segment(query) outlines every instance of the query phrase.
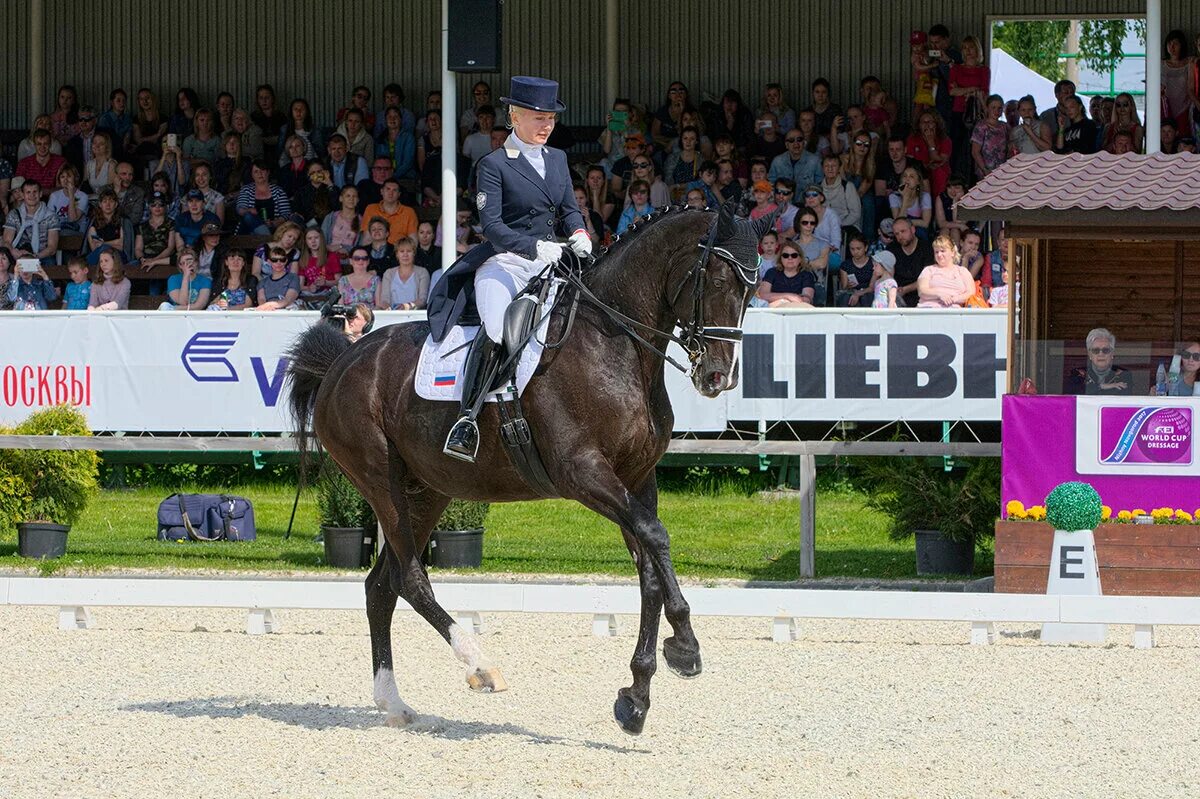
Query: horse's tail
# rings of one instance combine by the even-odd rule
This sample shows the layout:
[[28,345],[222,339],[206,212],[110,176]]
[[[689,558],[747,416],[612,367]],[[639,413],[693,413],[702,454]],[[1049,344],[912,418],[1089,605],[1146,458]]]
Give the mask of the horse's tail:
[[301,481],[303,482],[312,443],[311,423],[315,407],[316,396],[322,382],[335,360],[348,349],[351,343],[345,334],[322,320],[300,335],[287,352],[288,361],[287,380],[290,385],[290,408],[298,441]]

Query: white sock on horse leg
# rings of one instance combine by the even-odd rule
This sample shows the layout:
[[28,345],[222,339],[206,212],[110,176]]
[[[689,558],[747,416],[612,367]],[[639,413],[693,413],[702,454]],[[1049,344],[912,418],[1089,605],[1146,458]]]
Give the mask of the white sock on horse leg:
[[479,636],[455,623],[450,626],[450,643],[455,656],[466,665],[468,673],[491,668],[491,663],[483,654]]

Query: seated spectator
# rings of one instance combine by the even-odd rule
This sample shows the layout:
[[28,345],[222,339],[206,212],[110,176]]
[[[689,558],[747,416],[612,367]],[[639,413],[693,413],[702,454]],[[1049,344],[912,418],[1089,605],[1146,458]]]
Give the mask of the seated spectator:
[[810,109],[799,111],[797,118],[796,129],[804,140],[804,151],[817,157],[817,168],[819,172],[819,160],[828,143],[817,130],[815,113]]
[[[480,106],[476,111],[477,130],[467,135],[462,145],[462,152],[472,164],[476,163],[479,159],[491,152],[491,133],[494,127],[496,114],[493,105]],[[389,153],[377,151],[377,155],[386,155]],[[397,177],[404,176],[397,173]]]
[[[52,126],[50,114],[39,114],[35,119],[32,127],[28,136],[20,141],[17,150],[17,162],[35,154],[36,148],[34,137],[38,130],[44,130],[49,133]],[[62,156],[62,145],[56,140],[51,139],[50,153]]]
[[326,168],[319,162],[313,162],[308,165],[306,183],[297,190],[293,198],[293,220],[305,227],[319,225],[338,205],[338,193]]
[[198,259],[195,250],[190,247],[185,247],[179,252],[178,263],[179,272],[169,278],[167,284],[167,293],[168,299],[159,306],[158,310],[201,310],[207,308],[212,286],[211,278],[197,273]]
[[649,202],[649,184],[643,180],[635,180],[630,184],[629,191],[631,202],[622,212],[616,228],[617,235],[622,235],[633,225],[643,221],[651,215],[655,209]]
[[82,234],[87,230],[89,197],[79,187],[79,173],[71,163],[65,163],[59,173],[57,181],[58,188],[50,196],[48,202],[49,207],[58,217],[61,231],[70,234]]
[[74,86],[64,85],[58,89],[56,96],[56,109],[51,115],[53,137],[61,144],[65,145],[78,131],[78,119],[79,109],[78,94]]
[[124,218],[136,223],[144,219],[145,203],[145,192],[140,186],[134,185],[134,166],[126,161],[117,165],[113,187],[118,197],[120,212]]
[[[348,185],[352,187],[365,180],[369,177],[367,160],[349,152],[347,140],[343,135],[335,133],[330,137],[327,147],[328,158],[325,164],[330,172],[333,185],[340,189]],[[386,153],[379,158],[388,158]]]
[[758,262],[760,279],[765,276],[766,272],[778,265],[778,252],[780,243],[778,234],[772,230],[768,230],[759,241],[759,255]]
[[805,148],[805,135],[800,129],[792,129],[785,137],[786,152],[772,160],[768,174],[768,180],[775,182],[780,178],[787,178],[797,186],[805,186],[819,182],[821,178],[821,163],[819,158]]
[[65,289],[63,310],[87,310],[90,300],[92,284],[89,277],[87,264],[83,258],[76,256],[68,260],[67,268],[69,279]]
[[[1200,395],[1200,388],[1197,384],[1197,377],[1200,373],[1200,342],[1190,341],[1176,347],[1173,361],[1174,367],[1168,371],[1168,378],[1166,396],[1193,396]],[[1151,386],[1150,396],[1158,396],[1158,384]]]
[[175,219],[175,228],[176,234],[182,245],[193,248],[197,246],[200,238],[203,227],[209,224],[220,226],[220,219],[213,213],[205,210],[205,198],[203,192],[197,189],[192,189],[187,192],[184,199],[184,209]]
[[981,180],[993,171],[1007,159],[1009,152],[1009,127],[1000,119],[1004,104],[1003,99],[998,95],[991,95],[986,99],[983,118],[977,122],[970,136],[971,152],[977,178]]
[[[366,237],[362,244],[367,247],[370,267],[376,275],[380,276],[398,263],[395,253],[395,249],[389,240],[389,224],[386,219],[379,217],[373,217],[368,220]],[[351,248],[351,254],[355,249]]]
[[429,130],[428,122],[427,118],[429,111],[437,111],[440,117],[441,107],[441,90],[432,90],[427,93],[424,109],[420,117],[416,122],[414,133],[419,141]]
[[920,238],[928,240],[933,216],[933,210],[929,193],[923,190],[923,179],[918,167],[910,166],[902,171],[899,190],[889,194],[889,205],[893,219],[905,218],[910,221]]
[[32,134],[35,148],[34,154],[19,160],[15,175],[25,178],[27,182],[31,180],[37,183],[43,193],[41,200],[48,198],[52,188],[57,185],[57,176],[66,159],[51,152],[51,135],[48,131],[37,130]]
[[993,222],[992,228],[994,232],[993,242],[994,248],[987,256],[988,262],[991,268],[991,278],[990,285],[998,285],[1002,282],[1001,273],[1005,266],[1008,251],[1006,241],[1006,228],[1002,225]]
[[801,248],[796,242],[786,241],[780,246],[779,257],[779,266],[769,270],[760,282],[756,296],[770,307],[812,306],[814,302],[815,290],[819,280],[820,269],[813,267],[803,254]]
[[214,280],[214,298],[207,310],[234,311],[253,307],[257,294],[257,280],[249,273],[245,253],[239,249],[230,249],[224,253]]
[[201,235],[197,248],[197,273],[206,277],[213,278],[215,270],[219,270],[225,248],[221,243],[222,229],[219,225],[208,223],[201,229]]
[[[442,116],[440,110],[430,108],[425,117],[427,129],[417,143],[417,168],[420,175],[420,183],[422,195],[422,203],[426,206],[440,206],[441,200]],[[360,186],[360,200],[363,193]]]
[[345,137],[349,152],[368,160],[374,157],[375,143],[365,126],[363,111],[353,108],[348,110],[341,124],[336,131]]
[[952,308],[963,307],[969,298],[975,295],[975,286],[970,274],[960,263],[958,250],[949,237],[943,234],[937,237],[932,244],[935,263],[924,268],[917,281],[917,290],[919,298],[918,308]]
[[918,237],[910,220],[906,216],[892,220],[894,240],[886,249],[894,256],[895,261],[893,274],[899,286],[897,302],[900,307],[911,307],[916,305],[917,299],[918,280],[924,268],[934,262],[935,258],[929,241]]
[[343,257],[349,255],[350,249],[360,239],[360,225],[361,219],[357,211],[358,191],[353,184],[342,188],[338,196],[339,209],[330,212],[322,222],[321,229],[329,249]]
[[285,138],[284,147],[284,155],[277,173],[277,181],[280,187],[289,198],[294,198],[299,189],[308,183],[308,166],[315,162],[305,158],[306,142],[294,133]]
[[919,162],[906,154],[906,138],[896,135],[887,139],[886,152],[879,160],[875,170],[874,191],[877,203],[877,218],[881,219],[890,215],[889,195],[900,190],[900,178],[906,168],[920,166]]
[[[824,195],[826,207],[835,212],[844,232],[859,231],[862,224],[862,207],[857,187],[843,176],[841,169],[841,159],[836,155],[826,155],[822,161],[823,181],[817,186]],[[838,240],[840,246],[840,233]]]
[[92,158],[92,147],[96,134],[98,114],[92,106],[84,106],[79,110],[77,133],[64,144],[63,154],[67,161],[74,166],[82,174],[86,164]]
[[328,247],[324,236],[319,228],[309,228],[304,235],[304,251],[301,255],[299,273],[301,280],[301,297],[306,300],[323,299],[336,284],[342,273],[342,265],[338,253],[331,251]]
[[835,124],[842,121],[842,110],[840,106],[834,103],[830,102],[831,88],[828,80],[822,77],[818,77],[811,84],[811,104],[804,110],[810,112],[814,115],[815,130],[818,135],[828,138],[834,130]]
[[15,258],[38,258],[44,266],[54,262],[54,257],[58,250],[59,232],[59,221],[57,216],[42,200],[42,187],[36,179],[26,179],[21,188],[23,202],[9,211],[3,229],[5,247],[9,248]]
[[838,213],[828,206],[824,193],[819,184],[811,184],[805,188],[803,197],[804,207],[810,209],[817,215],[818,223],[814,231],[815,238],[829,249],[828,266],[832,269],[837,269],[841,261],[842,233],[842,224]]
[[779,215],[775,223],[775,230],[780,233],[782,238],[791,239],[796,235],[795,221],[798,210],[798,206],[794,204],[796,187],[789,178],[777,178],[774,182],[773,194],[775,203],[779,210]]
[[167,139],[162,148],[162,157],[157,163],[157,170],[151,181],[158,175],[165,175],[169,182],[170,189],[181,193],[187,190],[188,178],[188,170],[184,160],[181,146],[177,143],[171,144],[171,137],[177,134],[168,134]]
[[716,164],[711,161],[705,161],[701,164],[699,177],[687,184],[686,188],[689,194],[693,191],[700,191],[702,201],[699,208],[708,207],[716,208],[721,205],[722,199],[715,190],[718,172]]
[[194,132],[194,122],[195,116],[200,107],[198,94],[189,87],[184,87],[177,92],[176,101],[176,108],[169,118],[167,124],[167,132],[176,135],[178,143],[182,143],[184,139]]
[[[476,229],[478,224],[474,220],[474,207],[466,199],[460,199],[456,211],[455,249],[459,256],[464,254],[481,241]],[[435,244],[443,247],[443,233],[440,217],[435,230]],[[371,239],[375,239],[374,232]]]
[[192,166],[191,191],[199,191],[203,196],[203,209],[217,217],[221,227],[225,222],[225,199],[223,193],[214,188],[212,168],[207,161],[197,161]]
[[88,310],[127,310],[131,291],[131,282],[124,274],[124,263],[120,251],[109,249],[100,253],[91,284],[91,292],[88,304]]
[[102,189],[114,183],[117,164],[113,157],[113,150],[109,134],[102,132],[94,136],[91,146],[91,154],[85,164],[82,184],[91,192],[97,193]]
[[795,124],[795,112],[789,107],[784,99],[782,87],[780,83],[769,83],[765,86],[762,100],[756,114],[760,122],[766,114],[771,114],[775,127],[782,131],[791,130]]
[[608,176],[612,175],[613,165],[624,156],[625,140],[627,134],[641,132],[627,124],[632,103],[627,98],[616,98],[605,119],[605,127],[597,141],[604,155],[603,159],[600,163]]
[[374,128],[376,123],[375,115],[370,110],[371,91],[366,85],[360,85],[353,88],[350,103],[337,110],[335,121],[341,124],[351,110],[357,110],[362,118],[364,124],[369,128]]
[[687,126],[681,133],[679,139],[679,148],[668,157],[664,166],[665,181],[678,191],[682,191],[687,184],[699,177],[700,168],[703,162],[703,157],[699,149],[700,137],[698,129],[693,126]]
[[[587,168],[585,176],[584,189],[587,195],[589,207],[598,213],[604,221],[605,225],[611,229],[615,229],[619,216],[618,196],[612,192],[609,181],[606,177],[603,168],[599,165],[592,165]],[[644,162],[648,160],[648,156],[638,156],[638,162]],[[614,172],[614,180],[618,179]],[[639,173],[645,172],[644,167]]]
[[1179,138],[1177,146],[1177,152],[1182,153],[1193,153],[1197,152],[1196,138],[1190,136],[1187,136]]
[[[415,136],[416,118],[414,114],[404,106],[405,95],[402,87],[396,83],[388,83],[382,91],[384,109],[395,107],[401,111],[402,128]],[[386,114],[378,116],[370,126],[372,135],[378,139],[386,127]],[[369,109],[363,109],[365,113],[369,114]]]
[[1014,154],[1036,154],[1050,149],[1052,145],[1051,139],[1052,135],[1048,127],[1037,115],[1036,102],[1032,96],[1027,95],[1019,100],[1017,107],[1019,122],[1017,126],[1010,128],[1010,141]]
[[961,236],[960,253],[961,264],[971,275],[973,280],[978,281],[984,288],[992,288],[992,271],[987,258],[980,250],[981,242],[981,235],[979,231],[972,229],[966,229]]
[[379,203],[370,205],[363,211],[363,218],[368,219],[381,218],[387,220],[389,227],[389,242],[394,245],[404,238],[414,236],[417,225],[417,217],[414,209],[400,202],[400,185],[398,180],[390,176],[381,186],[381,199]]
[[997,286],[993,286],[988,295],[988,303],[991,308],[1007,308],[1009,300],[1009,289],[1008,282],[1009,278],[1007,266],[1002,269],[1002,278],[1004,282]]
[[15,299],[18,279],[15,273],[16,267],[16,260],[12,253],[5,247],[0,247],[0,311],[11,310]]
[[755,122],[755,135],[747,147],[747,152],[753,157],[762,157],[769,161],[781,155],[786,149],[784,138],[784,133],[792,128],[783,128],[773,112],[765,111],[760,111]]
[[959,218],[956,203],[964,196],[966,189],[964,180],[958,176],[953,176],[948,180],[945,192],[939,196],[935,208],[935,217],[938,231],[949,234],[956,245],[961,246],[962,237],[968,229],[968,224]]
[[206,108],[199,108],[195,114],[193,132],[182,141],[181,151],[184,164],[190,169],[194,169],[195,164],[200,161],[210,164],[214,163],[220,155],[221,140],[216,128],[213,112]]
[[865,113],[861,105],[849,105],[845,113],[845,130],[830,138],[830,151],[835,154],[844,155],[850,152],[856,138],[865,138],[868,142],[867,148],[873,160],[879,150],[880,135],[868,127]]
[[108,188],[100,193],[95,206],[92,210],[91,219],[85,237],[85,249],[89,265],[96,265],[100,252],[108,248],[114,248],[124,253],[127,245],[134,243],[127,240],[125,221],[120,214],[118,198],[114,190]]
[[[441,247],[434,244],[435,232],[434,225],[428,221],[423,221],[418,224],[416,240],[417,246],[415,253],[415,263],[419,266],[424,268],[431,274],[441,268]],[[596,213],[594,209],[590,209],[592,214]]]
[[943,129],[941,117],[935,111],[925,111],[920,115],[916,130],[908,138],[906,144],[906,153],[921,163],[930,181],[930,191],[932,196],[940,196],[945,189],[951,173],[952,142]]
[[895,257],[890,251],[882,250],[872,255],[873,272],[870,287],[873,298],[871,304],[872,308],[879,309],[903,307],[898,301],[898,295],[899,287],[894,277],[895,267]]
[[[1113,154],[1125,154],[1134,152],[1133,141],[1131,134],[1124,132],[1120,132],[1115,135],[1106,149]],[[1181,141],[1180,152],[1183,152]]]
[[869,241],[860,232],[850,235],[848,246],[848,258],[842,263],[839,275],[839,289],[836,296],[836,305],[840,307],[870,307],[873,297],[871,285],[875,268],[874,263],[868,254]]
[[356,183],[358,198],[358,207],[360,214],[370,205],[380,202],[382,195],[382,185],[391,175],[391,167],[390,160],[385,157],[375,158],[371,164],[368,179]]
[[[711,187],[719,205],[730,202],[741,205],[744,192],[743,186],[736,176],[735,167],[731,160],[725,158],[716,162],[717,170],[715,184]],[[652,184],[651,189],[653,203],[653,194],[654,188]]]
[[[261,157],[273,164],[278,155],[279,131],[288,124],[288,117],[276,107],[276,97],[273,87],[269,84],[261,84],[256,89],[256,109],[250,113],[250,120],[260,129],[263,152],[261,156],[250,156],[256,158]],[[251,153],[248,143],[244,141],[246,152]]]
[[302,159],[307,162],[316,161],[324,150],[324,145],[319,127],[315,125],[308,102],[302,98],[296,98],[290,105],[290,118],[279,130],[279,141],[285,145],[278,159],[278,166],[285,167],[289,159],[295,159],[295,154],[286,149],[287,142],[293,135],[303,142]]
[[[649,198],[651,206],[658,208],[663,208],[669,206],[672,200],[671,189],[657,173],[653,160],[647,155],[640,155],[632,161],[632,174],[631,181],[636,179],[645,181],[649,184],[650,190]],[[628,182],[622,205],[622,210],[629,205],[631,201],[628,192]]]
[[214,108],[214,130],[219,137],[233,128],[232,117],[236,101],[231,93],[223,91],[218,94]]
[[258,158],[265,158],[264,132],[253,120],[252,116],[243,109],[238,108],[232,113],[232,133],[237,134],[241,144],[241,155],[249,161]]
[[290,254],[283,248],[273,244],[268,251],[267,258],[270,268],[268,273],[263,275],[258,281],[257,309],[263,311],[292,310],[300,308],[298,301],[300,293],[300,277],[289,269]]
[[611,169],[611,177],[609,181],[609,187],[613,195],[621,196],[631,180],[635,178],[633,163],[650,160],[644,138],[638,133],[630,133],[624,139],[624,155],[615,161]]
[[744,148],[749,147],[755,135],[754,123],[755,116],[743,100],[739,92],[733,89],[727,89],[723,94],[719,108],[711,119],[711,134],[714,139],[723,136],[729,137],[737,147]]
[[[603,220],[598,213],[591,209],[588,205],[586,192],[581,184],[577,183],[572,187],[576,203],[583,217],[584,227],[588,234],[594,250],[601,246],[605,239],[606,229]],[[423,265],[418,261],[417,262],[418,267]],[[418,235],[420,232],[420,225],[418,225]],[[429,241],[432,243],[432,234]]]
[[415,244],[407,238],[400,241],[395,247],[397,266],[391,268],[385,272],[378,285],[375,308],[397,310],[419,310],[426,307],[429,288],[429,273],[415,266]]
[[1174,154],[1178,152],[1179,132],[1178,128],[1174,120],[1170,119],[1163,119],[1160,129],[1160,151],[1164,154]]
[[1054,153],[1073,153],[1090,154],[1097,151],[1097,130],[1096,123],[1085,116],[1083,103],[1078,96],[1073,95],[1064,102],[1065,115],[1060,116]]
[[717,137],[714,141],[714,156],[712,160],[720,166],[722,160],[727,160],[732,164],[734,176],[738,182],[740,187],[744,189],[749,186],[749,172],[750,162],[743,157],[744,149],[737,146],[730,137],[722,135]]
[[[155,173],[150,182],[150,191],[151,195],[156,193],[161,195],[166,199],[167,205],[166,216],[174,222],[181,210],[183,202],[183,196],[175,197],[173,192],[170,178],[164,173]],[[149,211],[147,206],[143,221],[148,217]]]
[[116,88],[110,94],[110,108],[100,116],[97,125],[97,130],[106,132],[110,135],[114,157],[123,157],[125,152],[129,148],[133,123],[133,118],[128,112],[128,94],[121,88]]
[[338,279],[337,287],[338,303],[348,305],[360,302],[372,305],[376,304],[380,283],[380,275],[371,269],[372,257],[369,246],[359,245],[352,249],[350,256],[351,271]]
[[150,218],[138,226],[137,238],[133,246],[133,255],[143,269],[149,269],[170,264],[174,261],[176,240],[175,231],[175,224],[167,215],[167,198],[161,191],[150,195],[150,201],[147,205],[150,211]]
[[168,130],[168,122],[159,110],[157,99],[149,89],[142,88],[137,92],[138,109],[135,115],[131,138],[133,148],[130,154],[130,160],[137,164],[145,175],[151,174],[157,167],[157,162],[162,157],[164,140]]
[[772,202],[773,196],[771,185],[765,180],[758,180],[752,184],[750,193],[754,202],[748,213],[750,220],[757,220],[777,210],[778,205]]
[[13,300],[13,310],[48,310],[51,303],[59,301],[60,293],[44,270],[44,265],[39,265],[36,272],[31,272],[21,269],[17,269],[15,285],[16,291]]
[[894,241],[894,225],[893,221],[889,216],[879,221],[877,228],[877,235],[868,250],[868,255],[873,257],[877,252],[888,249]]
[[254,252],[251,271],[255,278],[262,280],[262,276],[269,273],[270,269],[267,259],[272,248],[278,249],[287,255],[289,272],[298,273],[300,258],[300,247],[303,235],[303,229],[294,222],[287,222],[280,226],[274,233],[270,242],[259,247]]
[[701,189],[693,188],[688,190],[685,196],[685,205],[689,208],[697,210],[702,210],[708,207],[706,198],[704,193]]
[[814,234],[819,224],[818,213],[814,208],[806,206],[797,212],[795,222],[797,233],[794,241],[804,255],[808,265],[817,277],[818,295],[815,300],[818,305],[824,305],[824,291],[826,272],[830,265],[831,250],[827,243]]
[[1064,389],[1064,394],[1081,395],[1130,395],[1134,392],[1132,376],[1128,370],[1114,364],[1116,343],[1115,335],[1104,328],[1095,328],[1089,332],[1085,340],[1088,357],[1088,365],[1084,368],[1073,369],[1069,374]]
[[240,219],[238,233],[245,234],[266,235],[288,221],[291,214],[290,200],[279,186],[271,181],[271,171],[269,165],[261,159],[257,159],[252,163],[251,172],[252,182],[243,187],[238,197],[237,208]]

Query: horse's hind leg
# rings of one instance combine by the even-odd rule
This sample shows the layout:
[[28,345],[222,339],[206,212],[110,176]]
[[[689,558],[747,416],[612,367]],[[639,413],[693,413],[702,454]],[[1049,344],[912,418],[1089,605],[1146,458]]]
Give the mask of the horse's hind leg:
[[385,545],[366,579],[366,608],[371,634],[373,678],[374,682],[373,692],[376,705],[387,714],[387,723],[391,726],[404,726],[415,720],[416,714],[399,696],[394,675],[391,635],[391,624],[397,599],[397,595],[390,585],[391,575],[394,568],[394,558],[389,547]]

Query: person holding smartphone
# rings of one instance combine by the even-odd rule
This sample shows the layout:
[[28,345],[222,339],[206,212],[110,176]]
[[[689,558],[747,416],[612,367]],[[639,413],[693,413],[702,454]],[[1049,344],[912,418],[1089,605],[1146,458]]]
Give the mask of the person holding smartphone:
[[605,157],[601,162],[607,176],[612,178],[614,165],[625,156],[625,140],[631,108],[631,102],[625,98],[617,98],[613,103],[612,109],[606,117],[605,127],[598,140]]
[[59,292],[38,260],[33,258],[20,258],[18,262],[17,277],[13,306],[13,310],[47,310],[50,303],[55,302],[59,299]]

